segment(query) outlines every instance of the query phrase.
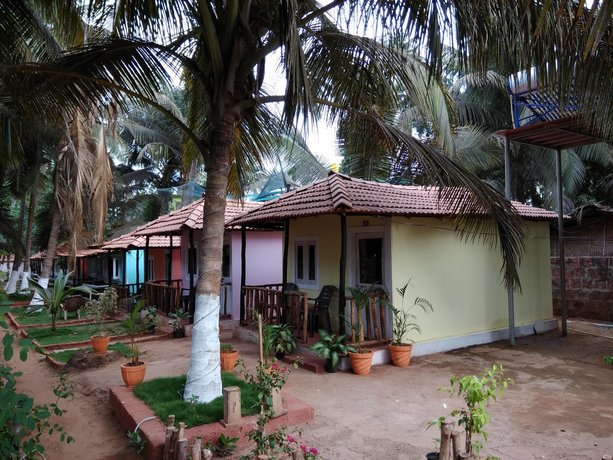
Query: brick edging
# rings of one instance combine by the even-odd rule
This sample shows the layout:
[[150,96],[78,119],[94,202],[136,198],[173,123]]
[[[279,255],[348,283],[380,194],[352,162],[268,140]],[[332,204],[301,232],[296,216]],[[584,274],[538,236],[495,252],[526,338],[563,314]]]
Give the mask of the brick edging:
[[[155,415],[151,409],[130,390],[124,386],[118,386],[109,388],[109,401],[112,411],[123,427],[128,431],[132,431],[141,420]],[[190,443],[201,435],[204,443],[209,440],[216,441],[220,434],[231,437],[239,437],[238,445],[243,447],[249,445],[249,441],[246,435],[250,430],[256,427],[257,415],[242,417],[242,421],[239,425],[225,427],[219,422],[199,426],[187,429],[185,434]],[[273,429],[305,423],[314,420],[314,411],[313,407],[301,400],[283,392],[283,405],[287,412],[269,422],[266,428]],[[145,459],[162,459],[165,436],[164,424],[157,418],[141,424],[139,430],[145,442]]]

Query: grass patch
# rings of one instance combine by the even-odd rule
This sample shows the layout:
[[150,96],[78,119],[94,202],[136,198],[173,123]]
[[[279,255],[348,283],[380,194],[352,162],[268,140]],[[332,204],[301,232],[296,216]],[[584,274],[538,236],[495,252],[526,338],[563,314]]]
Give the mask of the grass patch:
[[[177,421],[183,421],[189,427],[216,422],[223,419],[223,397],[217,398],[209,403],[191,403],[182,399],[183,392],[187,376],[162,378],[148,381],[138,385],[134,388],[134,394],[146,403],[162,421],[166,421],[169,415],[174,414]],[[259,413],[259,408],[257,400],[257,390],[235,375],[228,372],[221,373],[223,387],[232,386],[237,386],[241,388],[241,399],[242,415],[253,415]]]
[[[74,349],[72,350],[65,350],[54,352],[51,355],[52,358],[58,362],[67,363],[74,354],[84,349]],[[114,350],[119,351],[125,358],[129,357],[131,352],[129,348],[126,344],[120,342],[118,343],[110,344],[107,350]],[[93,353],[93,348],[89,347],[86,350]]]
[[[30,312],[28,313],[26,308],[21,308],[17,307],[12,309],[11,312],[19,324],[27,326],[30,325],[51,324],[52,320],[50,316],[45,308],[37,312]],[[78,319],[77,312],[67,312],[67,321]],[[64,322],[64,314],[62,310],[56,317],[57,324]],[[87,318],[87,313],[84,311],[81,312],[81,319]]]
[[[96,325],[90,324],[85,325],[63,326],[58,326],[54,332],[49,328],[33,328],[28,330],[28,335],[30,339],[37,340],[43,346],[71,342],[84,341],[89,340],[91,336],[96,334],[98,330]],[[121,335],[125,332],[120,322],[106,324],[104,329],[108,335]]]

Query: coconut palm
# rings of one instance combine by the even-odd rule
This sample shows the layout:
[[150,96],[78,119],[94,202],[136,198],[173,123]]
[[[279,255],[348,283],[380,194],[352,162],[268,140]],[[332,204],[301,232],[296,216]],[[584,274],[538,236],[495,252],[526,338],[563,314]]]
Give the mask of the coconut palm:
[[[90,106],[93,99],[99,106],[126,95],[147,102],[175,121],[187,138],[184,152],[202,156],[208,176],[204,211],[208,224],[203,231],[192,350],[185,397],[197,396],[203,403],[221,395],[217,326],[225,202],[229,179],[241,182],[242,174],[271,150],[264,133],[273,131],[280,125],[267,103],[281,103],[283,123],[290,126],[319,117],[331,121],[342,119],[347,130],[359,130],[364,134],[358,146],[370,141],[379,149],[398,152],[398,157],[438,185],[454,185],[442,195],[460,215],[457,222],[469,235],[497,235],[503,257],[505,279],[510,286],[517,282],[516,264],[521,250],[521,224],[506,201],[498,193],[434,148],[415,139],[395,126],[391,115],[398,104],[397,89],[410,96],[418,91],[407,72],[405,56],[378,41],[340,29],[341,18],[353,18],[353,22],[384,21],[386,32],[410,35],[427,49],[426,62],[434,77],[441,68],[443,38],[452,35],[465,65],[485,72],[488,44],[501,51],[495,55],[512,54],[514,69],[528,68],[535,62],[549,62],[541,81],[556,81],[563,92],[579,91],[589,112],[601,117],[605,136],[613,133],[613,118],[607,97],[613,84],[607,76],[610,43],[606,40],[612,5],[597,1],[591,10],[570,0],[548,2],[499,0],[456,2],[399,2],[336,0],[323,5],[310,1],[210,2],[181,0],[170,2],[116,0],[113,11],[116,38],[72,52],[35,69],[4,65],[3,73],[13,87],[36,87],[36,95],[24,89],[29,107]],[[190,104],[186,124],[154,100],[169,67],[182,66]],[[286,85],[281,95],[265,90],[266,71],[279,54]],[[486,211],[494,221],[469,219],[472,214]],[[0,25],[0,29],[23,36],[22,28]],[[1,22],[11,22],[16,8]]]

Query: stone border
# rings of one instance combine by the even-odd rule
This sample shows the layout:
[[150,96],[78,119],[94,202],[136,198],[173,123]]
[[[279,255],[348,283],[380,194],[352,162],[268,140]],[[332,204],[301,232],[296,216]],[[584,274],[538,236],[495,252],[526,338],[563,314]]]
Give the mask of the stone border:
[[[109,400],[112,411],[123,427],[128,431],[134,430],[137,424],[148,417],[155,417],[154,413],[143,401],[138,398],[125,386],[117,386],[109,388]],[[256,427],[257,415],[242,417],[241,424],[225,427],[219,422],[199,426],[186,429],[185,434],[190,443],[201,435],[204,443],[209,440],[216,441],[220,434],[232,437],[239,437],[238,445],[242,447],[249,445],[249,441],[246,436],[247,432]],[[267,427],[274,430],[283,426],[291,426],[305,423],[314,420],[314,411],[313,407],[299,399],[283,392],[283,405],[286,413],[270,421]],[[157,417],[141,424],[139,430],[145,442],[144,456],[148,459],[162,459],[165,437],[165,425]]]

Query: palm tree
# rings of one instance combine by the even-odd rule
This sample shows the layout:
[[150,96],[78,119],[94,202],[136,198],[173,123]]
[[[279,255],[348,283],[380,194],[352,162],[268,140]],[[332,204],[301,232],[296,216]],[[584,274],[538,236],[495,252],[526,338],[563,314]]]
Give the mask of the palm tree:
[[[341,18],[385,22],[385,32],[409,35],[427,48],[427,66],[435,76],[441,67],[443,38],[452,34],[466,66],[485,71],[486,43],[514,56],[514,69],[528,68],[535,62],[550,63],[541,81],[557,82],[564,95],[574,88],[603,123],[603,131],[608,137],[613,131],[613,119],[608,100],[613,84],[607,76],[610,43],[604,38],[611,18],[611,6],[597,1],[593,9],[579,8],[572,0],[547,2],[499,0],[458,2],[387,2],[372,0],[334,0],[324,5],[303,0],[237,2],[187,1],[166,2],[117,0],[114,9],[116,39],[94,44],[32,70],[5,66],[2,72],[16,85],[15,79],[38,89],[36,95],[29,93],[28,104],[91,106],[92,99],[101,104],[125,94],[150,104],[175,121],[186,136],[185,151],[202,156],[207,174],[207,190],[204,209],[208,224],[202,233],[192,350],[185,395],[206,402],[221,394],[217,326],[225,202],[229,177],[240,180],[245,171],[270,151],[265,133],[277,129],[278,120],[265,104],[282,103],[282,122],[288,126],[322,117],[328,120],[346,119],[347,129],[367,131],[381,149],[399,152],[399,158],[421,170],[433,184],[453,185],[442,198],[449,199],[461,213],[458,223],[469,235],[494,230],[503,255],[505,280],[510,286],[517,283],[516,265],[521,251],[521,225],[509,205],[498,193],[430,146],[420,142],[395,127],[389,115],[397,102],[397,89],[409,94],[417,91],[406,69],[404,56],[376,40],[346,32],[337,26]],[[182,66],[190,103],[186,125],[154,100],[168,66],[161,65],[161,59],[172,66]],[[282,95],[263,90],[267,67],[278,54],[287,83]],[[468,219],[469,214],[486,211],[494,221]],[[15,26],[3,28],[15,33]]]

